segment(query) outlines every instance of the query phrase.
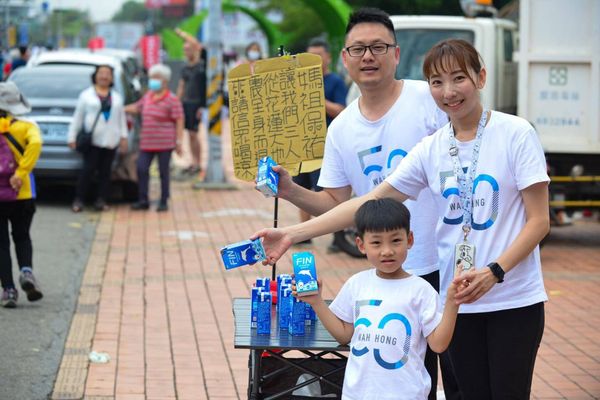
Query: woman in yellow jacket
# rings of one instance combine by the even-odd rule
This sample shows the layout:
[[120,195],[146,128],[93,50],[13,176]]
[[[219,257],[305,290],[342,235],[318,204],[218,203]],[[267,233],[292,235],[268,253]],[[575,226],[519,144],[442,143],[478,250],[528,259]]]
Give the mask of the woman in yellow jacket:
[[7,308],[16,308],[18,294],[13,280],[10,248],[9,225],[15,247],[20,272],[19,283],[29,301],[37,301],[43,297],[32,271],[32,244],[29,232],[35,210],[34,200],[36,196],[35,183],[32,172],[41,151],[42,142],[39,129],[35,123],[13,117],[28,112],[32,109],[13,82],[0,83],[0,281],[3,289],[0,305]]

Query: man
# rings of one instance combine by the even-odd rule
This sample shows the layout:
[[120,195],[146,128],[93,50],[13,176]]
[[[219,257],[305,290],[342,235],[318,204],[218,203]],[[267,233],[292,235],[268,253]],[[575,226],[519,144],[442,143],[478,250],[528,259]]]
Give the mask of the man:
[[[400,57],[392,22],[386,13],[378,9],[366,8],[352,13],[346,30],[345,47],[342,52],[343,63],[352,79],[358,86],[362,95],[339,114],[329,127],[326,141],[324,159],[318,184],[324,189],[320,192],[312,192],[292,183],[286,171],[280,168],[279,196],[289,201],[313,215],[320,215],[350,198],[353,192],[360,196],[369,192],[389,175],[407,154],[419,141],[447,123],[447,116],[438,109],[430,94],[428,84],[422,81],[396,80],[395,73]],[[415,240],[404,266],[409,273],[420,276],[439,291],[439,269],[437,261],[435,229],[437,218],[432,194],[428,190],[422,192],[416,201],[405,202],[410,211]],[[444,384],[447,399],[460,399],[451,370],[446,360],[442,357]],[[436,399],[437,375],[437,357],[429,348],[424,361],[432,381],[430,399]]]
[[[306,51],[320,56],[322,60],[322,65],[327,127],[331,122],[345,107],[345,100],[347,93],[347,89],[343,80],[338,74],[329,71],[329,65],[331,61],[331,57],[328,43],[322,39],[316,38],[310,41]],[[292,179],[295,183],[309,190],[319,191],[322,189],[317,184],[319,179],[320,169],[306,173],[301,173]],[[304,222],[310,219],[310,214],[302,209],[300,209],[300,221]],[[309,240],[303,243],[311,243]]]
[[183,172],[193,177],[197,177],[201,170],[201,147],[199,134],[202,115],[206,106],[206,60],[201,58],[202,48],[201,43],[192,36],[178,29],[175,32],[184,39],[184,52],[187,60],[187,64],[182,70],[177,90],[177,97],[182,101],[185,117],[185,129],[187,130],[190,142],[190,147],[192,159],[192,164]]
[[13,71],[17,69],[26,65],[29,58],[30,54],[28,46],[24,45],[22,45],[18,47],[19,57],[13,60],[12,63],[11,67],[11,71]]

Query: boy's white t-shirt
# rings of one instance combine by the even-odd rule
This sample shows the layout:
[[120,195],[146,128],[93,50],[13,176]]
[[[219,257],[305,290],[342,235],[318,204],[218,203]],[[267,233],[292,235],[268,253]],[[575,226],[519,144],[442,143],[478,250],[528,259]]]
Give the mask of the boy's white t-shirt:
[[[357,99],[353,102],[333,120],[328,129],[324,155],[318,185],[325,188],[338,188],[350,185],[357,196],[361,196],[371,191],[391,174],[411,149],[425,137],[433,133],[448,122],[447,116],[436,105],[432,97],[427,83],[423,81],[404,80],[402,92],[398,99],[383,117],[376,121],[368,121],[360,111]],[[424,190],[419,196],[417,202],[408,200],[405,204],[411,213],[411,228],[415,237],[414,244],[403,267],[407,272],[418,275],[424,275],[438,270],[436,249],[435,230],[436,217],[432,194]]]
[[424,364],[424,358],[427,345],[426,338],[440,323],[442,316],[442,307],[438,295],[430,284],[421,278],[413,275],[403,279],[383,279],[378,277],[374,268],[354,274],[344,285],[330,306],[331,311],[342,320],[354,325],[354,332],[350,345],[351,349],[346,368],[342,395],[342,399],[405,399],[409,400],[426,399],[430,391],[431,381]]
[[[472,230],[467,240],[476,246],[475,266],[481,268],[494,261],[507,249],[521,231],[526,221],[526,214],[520,191],[536,183],[549,182],[543,150],[535,131],[529,123],[521,118],[499,112],[493,111],[483,134],[474,185]],[[423,188],[429,187],[437,204],[438,217],[437,229],[440,269],[440,293],[445,293],[453,277],[453,269],[455,245],[463,241],[462,226],[463,213],[449,149],[449,136],[452,129],[449,123],[433,135],[426,138],[414,148],[398,169],[386,180],[396,189],[412,197],[416,197]],[[494,285],[491,290],[474,303],[461,305],[459,312],[464,313],[486,312],[523,307],[547,300],[542,277],[539,247],[538,247],[505,275],[504,282]],[[467,177],[471,162],[474,140],[463,143],[457,141],[461,165]]]

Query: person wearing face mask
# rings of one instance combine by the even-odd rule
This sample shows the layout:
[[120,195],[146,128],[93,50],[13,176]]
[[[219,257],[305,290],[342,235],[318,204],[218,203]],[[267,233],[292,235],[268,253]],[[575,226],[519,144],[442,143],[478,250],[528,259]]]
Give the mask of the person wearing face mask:
[[72,151],[76,149],[76,135],[83,127],[92,132],[92,147],[83,154],[83,167],[80,173],[76,189],[76,195],[72,205],[72,212],[80,212],[83,208],[83,203],[95,174],[98,182],[98,192],[94,207],[97,211],[103,211],[108,209],[106,202],[109,191],[112,164],[118,147],[124,154],[127,150],[128,133],[123,99],[119,93],[112,89],[114,77],[113,67],[106,65],[98,65],[91,78],[92,86],[84,90],[79,96],[73,118],[69,128],[68,144]]
[[246,48],[245,53],[248,64],[250,64],[252,68],[254,64],[254,63],[262,58],[262,54],[260,46],[258,42],[251,42]]
[[149,188],[149,170],[151,163],[155,156],[158,158],[161,187],[161,197],[156,210],[160,212],[168,211],[168,201],[170,194],[170,173],[169,168],[172,150],[175,150],[178,155],[182,155],[182,145],[184,121],[183,108],[181,102],[174,94],[169,91],[168,86],[171,76],[171,70],[168,66],[161,64],[156,64],[149,69],[149,79],[148,86],[149,90],[138,102],[125,106],[125,112],[142,115],[142,127],[140,137],[140,152],[137,165],[139,194],[139,200],[131,206],[132,210],[148,210],[150,204],[148,192]]

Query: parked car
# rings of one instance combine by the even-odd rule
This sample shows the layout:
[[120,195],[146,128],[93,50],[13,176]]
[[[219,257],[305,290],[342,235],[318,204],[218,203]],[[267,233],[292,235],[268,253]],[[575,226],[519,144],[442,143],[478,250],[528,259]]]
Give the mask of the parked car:
[[[107,64],[114,68],[115,78],[114,87],[125,99],[126,104],[135,101],[138,95],[131,87],[118,60],[112,57],[80,53],[71,53],[73,58],[65,58],[65,52],[49,52],[38,56],[35,63],[31,63],[25,68],[17,69],[8,79],[16,84],[32,105],[32,111],[28,116],[39,124],[45,141],[35,171],[37,177],[74,183],[82,166],[82,159],[80,155],[69,148],[67,144],[68,127],[72,119],[79,93],[91,85],[91,77],[96,65]],[[129,139],[128,154],[116,156],[112,177],[113,182],[118,183],[114,188],[121,191],[122,198],[131,199],[137,198],[137,182],[136,163],[139,140],[139,124],[134,119],[128,119]]]

